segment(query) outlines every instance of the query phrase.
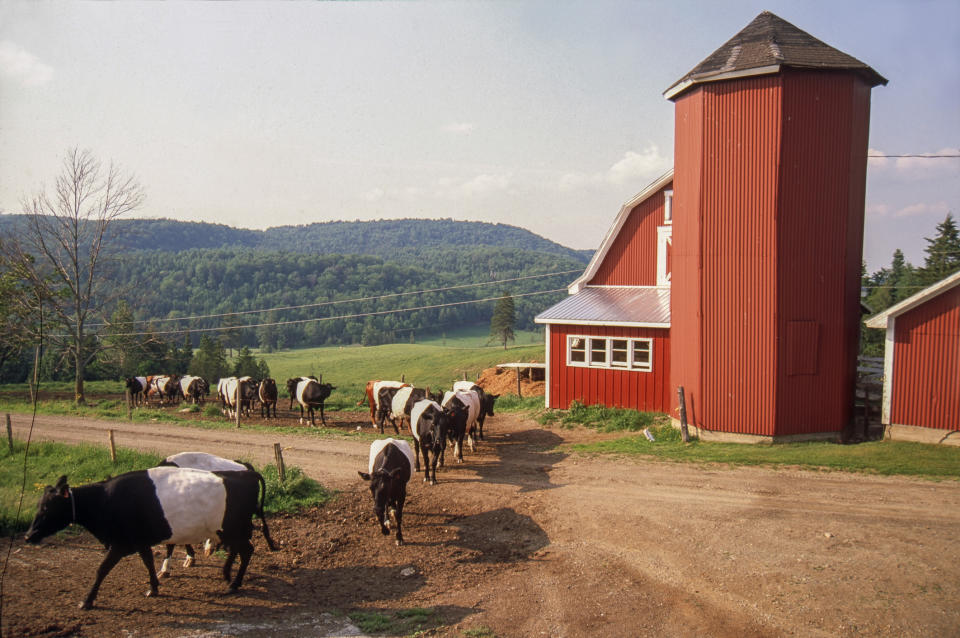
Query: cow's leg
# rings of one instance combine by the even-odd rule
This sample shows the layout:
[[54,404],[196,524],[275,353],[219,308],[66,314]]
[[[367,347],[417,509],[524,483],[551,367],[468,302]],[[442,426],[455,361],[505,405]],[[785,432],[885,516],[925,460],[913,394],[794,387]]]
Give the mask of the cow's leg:
[[94,584],[89,591],[84,601],[80,603],[79,608],[87,610],[92,608],[93,604],[103,580],[125,554],[122,550],[112,547],[107,553],[98,568]]
[[235,577],[229,586],[228,593],[233,593],[237,591],[242,584],[243,579],[253,553],[253,546],[249,539],[243,539],[234,543],[234,546],[239,545],[238,549],[231,552],[233,554],[239,552],[240,558],[240,564]]
[[316,427],[315,422],[315,410],[313,404],[307,406],[307,412],[311,427]]
[[[438,453],[435,446],[424,446],[425,453],[424,458],[426,468],[424,469],[429,476],[432,468],[432,478],[429,483],[435,486],[438,482],[436,470],[438,459]],[[432,461],[429,460],[429,451],[433,451]]]
[[186,544],[185,549],[187,556],[183,563],[183,567],[187,568],[192,566],[195,560],[195,552],[191,544]]
[[421,469],[420,467],[420,463],[421,445],[420,440],[414,437],[413,441],[414,447],[414,471],[418,473]]
[[455,455],[457,464],[463,463],[463,434],[459,434],[457,438],[455,445]]
[[304,410],[302,405],[299,405],[300,415],[299,422],[302,426],[303,422],[304,414]]
[[149,574],[149,580],[150,588],[146,594],[147,597],[154,597],[158,595],[159,581],[155,569],[153,553],[150,546],[143,546],[137,550]]
[[161,568],[158,574],[159,577],[165,577],[169,575],[169,566],[170,560],[174,551],[175,545],[173,544],[166,544],[166,551],[164,560],[162,561]]
[[319,405],[321,420],[323,426],[326,426],[324,412],[324,401],[321,401],[320,405]]
[[229,549],[228,555],[224,563],[222,570],[222,576],[225,581],[230,582],[231,580],[231,575],[232,567],[237,555],[237,552],[233,543],[231,543]]
[[405,499],[405,495],[402,495],[397,502],[394,509],[397,529],[396,534],[396,545],[401,546],[405,543],[402,534],[402,518],[403,506]]

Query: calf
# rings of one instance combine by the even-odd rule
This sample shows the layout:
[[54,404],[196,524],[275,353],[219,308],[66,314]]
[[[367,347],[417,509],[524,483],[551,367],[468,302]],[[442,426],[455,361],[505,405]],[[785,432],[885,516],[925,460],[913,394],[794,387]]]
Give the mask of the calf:
[[135,405],[142,405],[144,402],[144,392],[147,387],[147,382],[146,377],[132,377],[125,380],[125,388],[130,391],[132,404]]
[[382,388],[393,388],[397,389],[408,385],[401,381],[376,380],[372,380],[367,382],[365,389],[365,397],[356,405],[362,405],[365,399],[369,406],[371,422],[375,428],[379,424],[377,418],[379,406],[379,393]]
[[477,417],[477,430],[479,440],[484,440],[483,429],[486,416],[495,416],[493,409],[495,401],[500,395],[486,393],[480,386],[469,381],[459,381],[454,383],[453,390],[457,391],[461,390],[472,391],[477,394],[480,402],[480,406],[479,413]]
[[[256,471],[254,467],[248,463],[226,459],[212,454],[201,452],[183,452],[169,456],[158,465],[186,468],[190,468],[207,471]],[[163,577],[169,574],[169,562],[175,547],[175,544],[167,544],[165,558],[158,573],[158,577]],[[182,565],[189,568],[195,562],[195,553],[191,544],[184,544],[187,557]],[[264,514],[262,511],[258,512],[263,526],[263,533],[272,548],[272,543]],[[204,554],[209,555],[212,551],[212,542],[209,538],[204,541]],[[265,485],[262,476],[258,475],[265,494]]]
[[476,393],[464,391],[449,391],[445,393],[441,406],[446,407],[457,407],[461,409],[454,425],[459,434],[459,438],[455,443],[455,454],[457,463],[463,463],[462,444],[465,435],[468,439],[472,453],[475,449],[475,432],[477,417],[480,410],[479,400]]
[[180,392],[185,401],[199,405],[203,403],[205,395],[208,393],[208,385],[205,380],[198,376],[186,375],[179,380]]
[[[423,455],[424,467],[424,481],[434,485],[438,482],[436,472],[437,461],[444,451],[451,418],[451,413],[432,400],[426,399],[418,401],[412,408],[410,419],[410,426],[414,439],[414,459],[415,471],[420,471],[420,456]],[[431,464],[429,456],[432,451],[433,459]]]
[[[55,486],[47,486],[39,502],[36,515],[26,534],[26,541],[34,544],[74,523],[84,526],[105,546],[107,552],[97,571],[93,585],[80,605],[81,609],[91,609],[104,579],[123,556],[138,553],[148,572],[150,588],[146,596],[157,596],[159,587],[151,547],[157,544],[179,544],[200,542],[209,537],[219,537],[229,553],[221,574],[229,584],[228,593],[233,593],[240,587],[254,550],[251,540],[254,515],[263,511],[262,477],[253,472],[215,472],[173,467],[158,467],[126,473],[97,483],[70,488],[66,476],[61,476]],[[239,553],[240,565],[235,577],[231,580],[232,566]],[[272,550],[272,541],[265,535]]]
[[325,401],[335,387],[328,383],[321,384],[315,379],[308,377],[287,379],[287,388],[291,396],[295,395],[300,407],[300,424],[304,422],[304,408],[306,408],[310,424],[315,427],[315,419],[314,408],[319,406],[321,422],[325,427],[324,406]]
[[358,472],[362,480],[369,481],[374,503],[374,512],[383,535],[389,535],[391,514],[396,524],[396,545],[403,545],[402,524],[402,513],[406,495],[406,486],[412,474],[414,465],[414,456],[407,441],[388,438],[375,441],[371,444],[369,456],[368,473]]
[[266,378],[261,381],[258,388],[258,399],[260,403],[261,418],[271,418],[271,409],[273,418],[277,418],[276,407],[278,400],[278,391],[276,381],[271,378]]

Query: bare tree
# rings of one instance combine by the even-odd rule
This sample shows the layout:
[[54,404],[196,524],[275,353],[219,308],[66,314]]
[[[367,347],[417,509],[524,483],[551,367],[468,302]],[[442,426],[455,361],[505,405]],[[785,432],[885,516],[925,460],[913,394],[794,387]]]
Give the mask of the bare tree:
[[134,176],[122,174],[112,163],[106,171],[101,171],[101,163],[87,150],[72,149],[67,152],[52,194],[43,189],[35,196],[22,202],[26,221],[17,241],[12,243],[15,258],[31,284],[38,292],[37,297],[47,300],[51,322],[56,322],[46,336],[50,343],[61,346],[75,369],[75,402],[84,404],[84,371],[101,347],[86,326],[92,317],[108,305],[110,294],[105,285],[104,266],[110,256],[105,248],[106,230],[115,219],[138,208],[144,200],[144,191]]

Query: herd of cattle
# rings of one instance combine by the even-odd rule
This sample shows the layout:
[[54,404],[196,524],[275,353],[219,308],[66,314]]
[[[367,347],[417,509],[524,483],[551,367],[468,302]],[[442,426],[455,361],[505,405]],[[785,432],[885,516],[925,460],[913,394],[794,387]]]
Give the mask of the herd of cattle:
[[[161,406],[185,402],[202,405],[210,394],[210,387],[207,381],[197,376],[157,375],[142,377],[132,377],[125,380],[125,385],[134,405],[146,405],[155,402]],[[217,396],[223,413],[234,419],[237,413],[249,417],[255,405],[259,405],[261,418],[277,418],[276,407],[279,397],[276,381],[271,378],[256,380],[248,376],[220,378],[217,387]],[[309,417],[311,425],[315,425],[315,409],[319,408],[321,421],[325,426],[324,403],[336,386],[326,383],[321,383],[313,377],[288,378],[286,385],[290,398],[290,410],[296,398],[300,407],[300,422]]]
[[[159,577],[169,573],[169,562],[175,545],[184,545],[187,553],[186,567],[194,562],[193,544],[204,543],[208,554],[214,541],[228,553],[221,575],[229,584],[228,593],[234,593],[241,585],[252,556],[253,517],[258,515],[268,548],[275,551],[264,514],[265,480],[251,465],[200,452],[185,452],[168,457],[157,467],[130,472],[95,483],[71,487],[63,475],[54,486],[46,486],[25,540],[34,544],[74,523],[86,527],[107,549],[94,581],[80,608],[91,609],[104,578],[123,557],[138,553],[149,574],[149,597],[158,595]],[[415,450],[403,439],[383,438],[371,443],[367,472],[357,471],[362,479],[369,482],[376,519],[383,535],[389,535],[392,524],[396,529],[396,545],[403,545],[402,518],[407,484],[423,458],[424,481],[435,485],[437,464],[443,465],[445,447],[452,444],[457,462],[463,462],[463,441],[467,439],[472,452],[483,435],[485,416],[492,416],[496,396],[469,382],[456,382],[452,390],[441,395],[400,382],[379,380],[367,382],[364,400],[369,403],[371,423],[383,434],[388,421],[397,435],[405,425],[409,427]],[[156,376],[127,379],[127,386],[137,401],[149,401],[153,397],[160,401],[191,400],[202,403],[210,388],[200,377]],[[276,409],[277,389],[273,379],[256,382],[248,377],[231,377],[218,382],[218,396],[225,411],[249,409],[258,400],[262,410]],[[287,380],[288,393],[300,403],[302,424],[305,408],[313,424],[313,409],[318,406],[323,420],[323,403],[334,387],[309,376]],[[152,546],[164,543],[167,555],[158,574],[155,569]],[[241,561],[235,576],[230,577],[237,555]]]

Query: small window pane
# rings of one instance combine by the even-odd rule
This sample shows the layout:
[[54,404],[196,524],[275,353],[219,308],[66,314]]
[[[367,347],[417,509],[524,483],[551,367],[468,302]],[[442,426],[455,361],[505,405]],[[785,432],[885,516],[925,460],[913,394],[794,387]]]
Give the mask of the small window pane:
[[596,365],[605,365],[607,360],[607,343],[606,339],[590,339],[590,363]]
[[586,348],[585,339],[576,337],[569,337],[569,359],[571,363],[586,363]]
[[626,367],[628,364],[628,340],[614,339],[611,342],[611,366],[622,367]]
[[632,367],[644,370],[650,370],[652,366],[651,361],[651,341],[647,340],[635,340],[633,343],[633,350]]

